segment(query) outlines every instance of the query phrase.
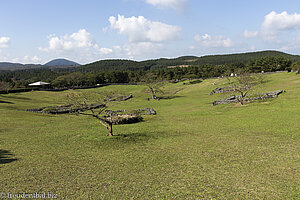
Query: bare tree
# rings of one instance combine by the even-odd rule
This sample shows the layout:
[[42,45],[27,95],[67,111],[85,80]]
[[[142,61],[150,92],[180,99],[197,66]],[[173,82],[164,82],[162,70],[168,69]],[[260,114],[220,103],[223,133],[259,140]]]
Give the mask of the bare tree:
[[105,126],[108,132],[108,136],[113,136],[113,124],[120,124],[124,121],[129,121],[132,123],[137,122],[142,120],[142,117],[135,115],[112,115],[105,112],[107,108],[111,107],[115,104],[120,104],[122,101],[115,101],[107,100],[111,98],[116,99],[119,97],[124,97],[114,92],[106,92],[105,94],[97,93],[72,93],[67,95],[67,99],[68,103],[72,106],[71,110],[76,114],[90,116],[97,119],[104,126]]
[[8,94],[8,92],[11,87],[9,83],[4,81],[0,81],[0,91],[6,91]]
[[[74,108],[74,113],[82,115],[91,116],[99,120],[102,125],[106,127],[109,133],[108,136],[113,136],[112,122],[106,117],[104,116],[103,115],[104,110],[108,108],[107,102],[105,102],[106,96],[100,95],[96,98],[92,98],[89,94],[85,93],[72,93],[67,95],[67,100],[70,105]],[[93,107],[92,105],[94,105],[97,104],[100,106]]]
[[[231,91],[234,95],[240,104],[243,105],[246,103],[245,100],[247,96],[249,96],[254,86],[260,83],[260,81],[261,81],[259,77],[255,75],[252,75],[246,72],[242,72],[242,73],[236,76],[229,78],[229,86],[230,84],[232,89]],[[237,92],[240,95],[236,95]]]
[[162,88],[165,84],[167,82],[162,80],[162,79],[155,77],[153,73],[147,73],[142,79],[140,83],[140,85],[144,85],[148,87],[148,92],[149,90],[152,96],[152,99],[156,100],[160,99],[157,96],[157,94],[164,94],[164,90],[163,92]]

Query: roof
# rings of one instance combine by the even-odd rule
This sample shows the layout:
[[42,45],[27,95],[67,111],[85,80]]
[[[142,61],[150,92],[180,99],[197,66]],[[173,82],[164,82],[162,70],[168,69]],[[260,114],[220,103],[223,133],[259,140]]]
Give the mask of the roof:
[[39,81],[34,83],[29,84],[29,86],[38,86],[45,85],[49,85],[50,83]]

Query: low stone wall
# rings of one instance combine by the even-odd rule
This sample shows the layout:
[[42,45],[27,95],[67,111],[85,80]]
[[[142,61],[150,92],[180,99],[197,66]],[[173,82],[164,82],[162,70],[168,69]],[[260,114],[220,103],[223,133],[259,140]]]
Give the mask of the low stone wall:
[[129,96],[125,96],[113,97],[109,97],[104,101],[126,101],[134,97],[133,96],[131,93]]
[[88,110],[101,108],[105,106],[105,104],[91,104],[87,105],[82,105],[82,107],[77,108],[72,105],[57,106],[53,106],[45,107],[34,109],[24,109],[23,111],[35,112],[39,113],[54,114],[63,114],[79,112],[79,111],[82,112]]
[[[262,100],[270,98],[274,98],[279,97],[277,96],[287,91],[282,90],[278,90],[276,91],[269,92],[256,94],[255,93],[254,97],[245,96],[247,97],[243,100],[246,101]],[[219,100],[214,101],[212,104],[213,106],[222,104],[237,103],[239,102],[239,99],[241,99],[241,95],[237,95],[239,96],[232,96]],[[250,98],[247,98],[248,97]]]
[[104,113],[109,116],[116,116],[120,113],[124,113],[127,111],[125,110],[114,110],[116,111],[110,110],[105,110]]
[[218,93],[224,93],[237,91],[237,89],[241,90],[245,90],[248,88],[242,88],[228,87],[220,87],[218,88],[217,88],[212,91],[211,91],[209,95],[212,95]]
[[[156,111],[152,108],[145,108],[143,109],[138,109],[131,111],[132,112],[128,114],[130,115],[156,115]],[[116,111],[110,110],[105,110],[104,113],[109,116],[116,116],[121,114],[119,113],[125,113],[128,111],[124,110],[114,110]],[[130,112],[129,110],[128,112]]]
[[209,95],[212,95],[218,93],[223,93],[235,91],[236,90],[232,87],[219,87],[211,91]]
[[140,115],[156,115],[156,111],[152,108],[143,108],[145,109],[140,109],[134,110],[140,113]]

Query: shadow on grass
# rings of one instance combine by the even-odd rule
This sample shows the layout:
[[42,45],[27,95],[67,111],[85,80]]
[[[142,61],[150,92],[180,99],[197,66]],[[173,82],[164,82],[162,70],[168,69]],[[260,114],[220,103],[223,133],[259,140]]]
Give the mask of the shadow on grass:
[[4,96],[2,97],[8,99],[21,100],[32,100],[29,98],[25,97],[11,96]]
[[166,137],[166,134],[160,133],[152,133],[134,132],[136,133],[117,134],[116,134],[112,137],[106,137],[105,142],[106,143],[110,145],[110,147],[116,147],[121,148],[119,147],[125,145],[138,144],[144,144],[152,140],[152,141],[155,140],[159,139],[161,137]]
[[1,101],[0,99],[0,103],[1,103],[14,104],[14,103],[6,101]]
[[16,158],[11,158],[14,157],[14,155],[8,151],[6,150],[0,150],[0,164],[5,164],[13,162],[17,160]]
[[185,96],[163,96],[161,97],[157,97],[161,100],[166,100],[170,99],[181,98]]
[[120,142],[124,144],[135,143],[141,143],[149,141],[150,139],[154,139],[156,138],[152,135],[151,135],[144,133],[132,133],[128,134],[117,134],[112,137],[106,139],[110,139],[111,141]]

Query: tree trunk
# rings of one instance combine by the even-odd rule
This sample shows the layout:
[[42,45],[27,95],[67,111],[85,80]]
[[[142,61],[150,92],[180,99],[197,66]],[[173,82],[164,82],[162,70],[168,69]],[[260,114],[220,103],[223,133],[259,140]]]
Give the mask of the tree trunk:
[[240,92],[241,96],[242,97],[238,98],[238,100],[241,104],[242,105],[246,104],[245,103],[245,98],[248,92],[245,92],[245,93],[241,91]]
[[241,99],[240,100],[241,105],[244,105],[244,101],[245,100]]
[[108,136],[113,136],[113,123],[106,120],[95,115],[93,116],[97,118],[100,120],[101,124],[105,126],[109,133]]
[[152,94],[152,99],[156,100],[157,98],[155,94],[155,92],[153,88],[149,86],[149,88]]
[[107,128],[109,132],[109,136],[113,136],[113,132],[112,123],[109,123],[107,127]]

